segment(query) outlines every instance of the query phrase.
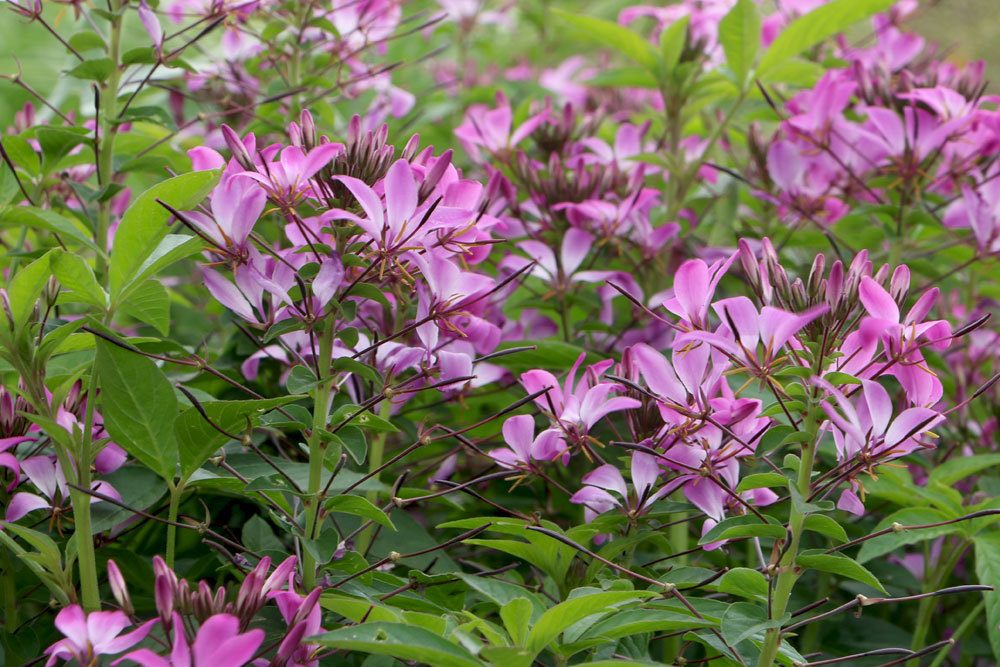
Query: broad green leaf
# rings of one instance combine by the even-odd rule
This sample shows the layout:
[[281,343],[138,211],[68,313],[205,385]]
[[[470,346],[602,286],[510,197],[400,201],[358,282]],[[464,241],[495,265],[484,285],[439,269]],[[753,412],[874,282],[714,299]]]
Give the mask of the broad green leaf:
[[170,300],[166,289],[158,280],[152,279],[146,281],[130,292],[129,296],[119,307],[119,311],[139,321],[154,327],[160,334],[165,336],[169,333],[170,323]]
[[169,234],[161,240],[153,251],[138,268],[135,275],[120,292],[118,296],[119,301],[127,299],[132,292],[140,288],[146,280],[152,278],[161,271],[180,260],[197,253],[202,249],[203,244],[198,237],[175,234]]
[[[856,558],[859,563],[864,563],[894,551],[904,546],[932,539],[962,530],[957,523],[933,528],[892,532],[869,540],[863,543]],[[891,527],[895,523],[902,525],[923,525],[947,521],[955,517],[936,509],[925,507],[912,507],[899,510],[886,517],[876,525],[872,533]]]
[[519,597],[510,601],[501,607],[499,613],[512,642],[517,646],[524,646],[527,640],[534,607],[526,597]]
[[[125,288],[136,280],[140,281],[150,276],[150,266],[144,266],[170,230],[167,224],[171,214],[156,200],[161,200],[177,210],[185,210],[193,208],[203,200],[217,183],[219,176],[219,171],[200,171],[180,175],[158,183],[138,196],[123,216],[116,233],[111,258],[109,277],[112,301],[116,302]],[[186,241],[191,237],[183,237]]]
[[813,47],[821,42],[842,32],[853,24],[889,9],[897,0],[832,0],[791,22],[775,39],[761,58],[758,73],[763,78],[775,67]]
[[29,206],[20,206],[0,212],[0,225],[7,226],[25,226],[46,231],[56,234],[65,241],[73,240],[96,252],[97,248],[90,236],[71,220],[53,211]]
[[318,382],[315,373],[308,367],[301,365],[297,365],[292,368],[287,377],[286,384],[288,390],[294,393],[306,393],[312,390]]
[[[175,435],[179,451],[182,478],[187,479],[193,473],[222,446],[230,439],[208,424],[196,408],[192,407],[181,413],[173,424],[172,431]],[[268,399],[228,401],[212,401],[202,403],[202,408],[217,426],[228,432],[239,435],[246,429],[248,422],[255,425],[263,414],[273,409],[304,398],[298,394]]]
[[619,611],[600,620],[589,627],[575,644],[586,643],[588,639],[612,640],[636,634],[670,632],[686,629],[695,629],[717,625],[711,621],[699,619],[692,615],[668,610],[648,609],[642,608]]
[[99,284],[89,264],[79,255],[59,251],[53,254],[51,262],[52,272],[64,289],[72,295],[74,299],[93,305],[102,310],[107,308],[108,303],[106,294]]
[[502,607],[512,600],[519,598],[526,598],[533,604],[533,618],[539,616],[547,607],[540,596],[517,585],[491,577],[481,577],[456,571],[455,575],[478,594]]
[[613,49],[642,66],[651,70],[655,69],[659,57],[653,46],[640,35],[614,22],[554,9],[553,13],[584,33],[596,42]]
[[993,467],[1000,466],[1000,454],[980,454],[972,456],[958,456],[949,460],[942,464],[934,467],[929,476],[929,481],[947,485],[951,485],[985,469]]
[[745,85],[748,74],[752,68],[758,51],[761,39],[761,20],[755,4],[752,0],[739,0],[719,24],[719,40],[726,55],[727,63],[736,78],[736,82],[741,86]]
[[736,645],[769,629],[781,627],[791,615],[787,614],[782,618],[769,619],[765,608],[761,605],[745,602],[738,602],[731,605],[724,614],[720,625],[720,629],[723,636],[731,645]]
[[995,659],[1000,660],[1000,589],[1000,543],[1000,533],[994,532],[978,536],[974,539],[975,551],[975,565],[976,573],[979,583],[994,586],[994,591],[984,591],[983,595],[986,605],[987,629],[986,634],[989,639]]
[[660,52],[665,72],[670,73],[678,64],[687,40],[687,36],[690,17],[685,16],[678,20],[673,22],[663,30],[660,36]]
[[554,642],[563,631],[582,619],[592,615],[610,610],[624,604],[635,602],[655,596],[655,593],[648,591],[609,591],[589,594],[569,599],[547,610],[533,626],[528,637],[527,646],[536,655]]
[[10,311],[16,327],[24,326],[33,312],[35,305],[51,274],[51,256],[56,251],[51,251],[29,264],[18,269],[8,285],[7,294],[10,306]]
[[377,507],[365,497],[347,494],[333,497],[326,501],[325,508],[330,511],[344,513],[365,518],[394,531],[395,527],[390,519],[383,510]]
[[316,636],[311,641],[326,647],[379,655],[387,655],[402,660],[415,661],[436,667],[480,667],[481,663],[463,648],[425,629],[397,623],[381,622],[369,622],[364,624],[345,627]]
[[41,126],[36,129],[36,137],[42,150],[43,160],[43,168],[47,171],[51,171],[54,166],[74,148],[80,144],[88,141],[88,130],[73,128]]
[[[775,520],[768,517],[769,523],[762,522],[755,516],[751,515],[728,517],[715,526],[699,540],[699,544],[707,544],[721,540],[748,537],[767,537],[779,539],[786,537],[786,529]],[[708,483],[706,479],[701,483]]]
[[800,553],[796,559],[796,564],[803,568],[816,570],[846,577],[866,584],[886,594],[885,589],[874,575],[856,561],[842,554],[834,553],[827,554],[817,550],[813,550]]
[[150,359],[102,339],[96,339],[97,353],[95,362],[101,388],[100,402],[106,428],[116,443],[141,462],[166,480],[172,481],[176,473],[178,458],[178,447],[174,435],[174,424],[177,417],[177,401],[171,382]]
[[735,490],[738,493],[759,488],[771,488],[784,486],[788,486],[788,479],[784,476],[778,473],[772,472],[768,472],[749,475],[741,479]]
[[730,570],[719,580],[718,587],[719,591],[739,596],[744,598],[766,600],[768,595],[768,584],[763,574],[750,568],[738,567]]
[[83,61],[67,72],[67,74],[76,78],[101,82],[105,81],[113,72],[115,67],[114,62],[109,58],[104,57]]
[[803,525],[804,529],[824,535],[841,543],[848,541],[847,533],[839,523],[829,516],[824,514],[811,514],[806,517]]

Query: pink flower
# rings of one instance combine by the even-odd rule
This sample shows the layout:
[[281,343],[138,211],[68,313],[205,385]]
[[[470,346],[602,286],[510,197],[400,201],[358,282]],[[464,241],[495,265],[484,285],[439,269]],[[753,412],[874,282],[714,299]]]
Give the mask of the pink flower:
[[136,650],[115,661],[111,665],[117,665],[127,661],[146,667],[242,667],[250,662],[263,641],[265,635],[263,630],[254,629],[244,633],[239,633],[239,620],[231,614],[215,614],[202,623],[192,644],[188,642],[181,617],[175,613],[172,621],[173,643],[169,658],[161,656],[146,648]]
[[267,193],[253,180],[232,176],[225,176],[214,190],[210,200],[212,216],[196,211],[188,211],[185,215],[209,241],[226,254],[232,264],[236,265],[246,262],[250,251],[247,241],[267,202]]
[[571,502],[584,505],[585,520],[589,522],[598,515],[615,507],[621,507],[630,512],[640,513],[676,488],[679,484],[673,483],[665,486],[654,492],[653,488],[658,480],[661,470],[655,456],[644,452],[634,451],[631,456],[631,477],[633,493],[630,495],[625,481],[618,469],[610,464],[603,465],[585,475],[582,480],[585,486],[570,498]]
[[131,625],[128,617],[120,611],[85,613],[79,605],[72,605],[61,610],[55,619],[55,627],[66,637],[51,645],[44,653],[49,656],[46,666],[50,667],[56,664],[59,659],[74,659],[81,665],[97,664],[96,657],[103,655],[115,655],[131,647],[146,637],[156,620],[151,620],[126,635],[121,635],[122,630]]
[[549,116],[546,111],[531,116],[513,130],[513,116],[509,101],[502,92],[498,92],[496,98],[497,106],[491,109],[481,104],[474,105],[469,108],[462,124],[456,128],[455,133],[463,147],[473,159],[481,160],[480,148],[484,148],[487,152],[494,154],[503,152],[517,145],[535,130]]
[[145,0],[140,0],[138,11],[138,15],[143,26],[150,38],[157,54],[162,58],[164,35],[163,30],[157,17],[147,4]]
[[[923,407],[914,407],[904,410],[893,418],[893,406],[887,391],[876,381],[862,380],[860,396],[852,401],[847,399],[844,394],[824,380],[815,378],[814,383],[824,389],[835,401],[839,410],[826,403],[822,406],[830,421],[828,427],[832,431],[839,461],[845,462],[856,458],[865,462],[865,470],[876,464],[898,458],[926,445],[920,437],[945,419],[939,412]],[[838,506],[855,514],[863,514],[863,505],[850,487],[842,495]]]
[[243,171],[242,175],[258,181],[264,188],[270,198],[281,205],[294,206],[301,198],[312,195],[312,189],[309,181],[337,155],[345,148],[341,144],[325,143],[307,152],[296,146],[288,146],[282,149],[277,160],[259,164],[256,171]]
[[561,442],[560,431],[551,427],[534,436],[534,418],[529,415],[518,415],[509,418],[503,423],[502,431],[507,448],[497,448],[489,452],[489,456],[505,468],[531,470],[534,461],[548,461],[556,458],[564,452],[564,446]]
[[[11,499],[7,507],[5,519],[12,522],[20,519],[30,512],[39,509],[48,509],[52,510],[63,507],[69,499],[69,494],[65,476],[57,461],[48,456],[36,456],[23,460],[20,465],[21,471],[42,495],[22,491],[15,494]],[[95,491],[120,500],[120,496],[115,489],[105,482],[93,481],[91,488]],[[99,502],[98,498],[92,497],[91,502]]]
[[[520,375],[520,382],[527,392],[532,393],[548,388],[548,392],[533,399],[543,410],[552,411],[551,416],[567,443],[583,443],[588,432],[598,422],[610,413],[639,407],[641,403],[634,398],[612,395],[622,388],[616,383],[599,381],[599,376],[612,364],[610,360],[595,364],[587,368],[584,377],[577,382],[576,374],[586,355],[581,354],[570,371],[562,388],[552,373],[540,369],[530,370]],[[563,459],[568,459],[568,451]]]
[[700,259],[688,260],[679,267],[674,277],[673,296],[664,303],[664,307],[679,318],[690,327],[704,329],[707,324],[708,308],[718,284],[736,257],[735,253],[728,258],[715,262],[710,266]]

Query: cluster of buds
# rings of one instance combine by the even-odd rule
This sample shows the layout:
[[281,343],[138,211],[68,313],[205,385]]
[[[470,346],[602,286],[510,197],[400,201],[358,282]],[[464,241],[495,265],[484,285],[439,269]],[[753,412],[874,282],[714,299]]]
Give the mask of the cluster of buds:
[[[779,261],[777,252],[769,239],[765,238],[761,241],[760,259],[746,239],[739,242],[739,256],[747,281],[760,303],[795,312],[801,311],[824,304],[830,309],[806,328],[820,335],[850,322],[862,311],[858,293],[862,278],[872,276],[872,266],[866,250],[859,252],[846,270],[839,259],[834,261],[827,271],[827,260],[824,254],[816,255],[806,281],[799,277],[791,278]],[[889,289],[895,301],[905,301],[909,272],[905,266],[901,266],[893,273]],[[875,282],[884,283],[889,272],[889,265],[883,265],[874,276]]]
[[603,117],[598,113],[578,114],[576,109],[569,101],[563,106],[562,113],[556,113],[546,110],[545,115],[545,122],[541,123],[530,135],[535,144],[544,154],[557,153],[563,154],[573,147],[582,138],[595,135]]
[[[175,612],[192,616],[200,622],[218,614],[231,614],[239,619],[241,629],[246,629],[267,601],[270,593],[280,591],[290,584],[294,571],[296,560],[294,556],[288,558],[280,564],[268,575],[271,564],[270,558],[262,558],[254,569],[249,572],[242,583],[234,600],[227,600],[227,590],[223,585],[214,590],[203,580],[193,587],[187,580],[178,578],[176,574],[158,555],[153,561],[155,577],[154,592],[157,612],[164,627],[170,628]],[[127,590],[122,594],[127,599]]]
[[13,392],[0,384],[0,439],[15,438],[25,435],[28,431],[30,424],[23,414],[30,411],[30,407],[19,392]]
[[540,206],[551,207],[558,204],[582,202],[588,200],[603,200],[609,193],[626,192],[629,186],[629,178],[614,164],[587,164],[583,161],[575,158],[565,158],[557,153],[551,153],[546,166],[532,159],[526,153],[520,152],[516,155],[513,165],[515,175],[535,203]]

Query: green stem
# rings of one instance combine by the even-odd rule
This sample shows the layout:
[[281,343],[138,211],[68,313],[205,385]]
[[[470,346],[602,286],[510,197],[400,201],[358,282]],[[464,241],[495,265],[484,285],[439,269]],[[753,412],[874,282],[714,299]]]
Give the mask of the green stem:
[[[110,20],[110,36],[108,50],[108,55],[114,66],[108,78],[102,86],[100,98],[100,139],[97,166],[98,180],[102,188],[110,185],[115,175],[113,161],[114,145],[118,129],[118,91],[122,70],[120,59],[123,3],[115,2],[113,16]],[[107,248],[107,238],[111,220],[111,198],[105,197],[99,204],[97,224],[95,231],[95,242],[99,249],[96,260],[97,275],[106,276],[107,266],[105,255]]]
[[[956,629],[951,638],[957,641],[962,638],[985,608],[985,600],[981,600],[969,613]],[[929,667],[940,667],[948,656],[952,646],[943,647]]]
[[[383,431],[378,433],[371,445],[369,453],[369,464],[368,469],[369,473],[373,473],[383,465],[387,433]],[[358,535],[355,549],[358,553],[365,554],[373,541],[375,533],[375,526],[370,526]],[[386,399],[381,402],[378,415],[385,420],[389,417],[391,409],[391,400]],[[366,498],[375,505],[378,499],[378,491],[369,491]],[[377,482],[378,478],[376,475],[372,480]]]
[[[318,370],[320,374],[319,381],[314,391],[314,403],[312,424],[309,439],[309,479],[305,507],[305,539],[311,540],[316,538],[319,510],[318,505],[322,502],[321,493],[322,474],[325,454],[325,445],[321,433],[326,430],[331,386],[329,372],[332,356],[334,323],[331,317],[323,323],[324,329],[320,337]],[[302,548],[303,584],[307,590],[314,589],[316,581],[316,562],[309,549]]]
[[[922,599],[919,604],[916,624],[914,628],[911,644],[911,650],[917,651],[924,646],[934,615],[938,600],[936,597],[927,597]],[[951,574],[967,547],[967,543],[961,542],[949,556],[940,560],[940,565],[931,572],[931,576],[925,581],[924,592],[928,592],[940,589]],[[920,663],[919,658],[907,662],[908,667],[918,667]]]
[[[799,510],[796,503],[792,500],[789,521],[790,542],[778,565],[778,577],[773,591],[770,618],[775,619],[780,618],[786,613],[793,588],[800,575],[795,564],[803,531],[806,515]],[[811,397],[809,407],[803,427],[804,431],[813,435],[811,441],[803,444],[802,454],[795,486],[802,498],[807,498],[810,492],[812,472],[820,437],[817,428],[817,422],[820,409],[818,400]],[[781,628],[771,628],[766,633],[757,667],[769,667],[774,664],[781,642]],[[815,367],[819,368],[822,361],[822,355],[817,355],[818,359]]]
[[[86,611],[98,611],[100,607],[96,561],[92,536],[91,509],[91,497],[83,491],[71,489],[71,496],[77,544],[82,603]],[[97,377],[96,368],[92,368],[89,378],[83,436],[75,458],[75,466],[64,453],[59,458],[64,471],[71,475],[75,469],[77,486],[81,489],[90,489],[92,483],[90,466],[94,455],[92,448],[92,437],[94,413],[97,393]],[[63,448],[57,447],[57,454]]]
[[177,521],[180,502],[184,487],[183,480],[176,485],[172,484],[169,485],[170,495],[168,513],[168,519],[170,522],[167,526],[166,557],[166,563],[168,567],[173,568],[175,560],[176,548]]

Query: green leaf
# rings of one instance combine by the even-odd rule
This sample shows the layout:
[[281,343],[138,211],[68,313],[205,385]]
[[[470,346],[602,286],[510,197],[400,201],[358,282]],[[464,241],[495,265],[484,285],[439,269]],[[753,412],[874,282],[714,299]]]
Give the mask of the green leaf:
[[841,543],[847,542],[848,538],[847,534],[843,527],[835,520],[830,516],[823,514],[811,514],[805,517],[803,529],[824,535]]
[[97,281],[92,269],[81,256],[74,254],[58,251],[53,254],[51,261],[52,272],[65,290],[78,300],[95,306],[103,311],[108,307],[107,295]]
[[[896,531],[868,540],[862,544],[856,558],[858,562],[864,563],[894,551],[906,545],[917,543],[960,531],[960,525],[952,524],[944,526],[915,530]],[[886,517],[876,525],[872,533],[891,527],[895,523],[902,525],[920,525],[944,522],[956,517],[934,508],[909,507],[899,510]]]
[[130,292],[129,296],[119,307],[119,311],[139,321],[154,327],[160,334],[165,336],[169,333],[170,323],[170,300],[166,288],[156,279],[146,281]]
[[51,258],[54,251],[46,254],[18,270],[9,283],[7,291],[11,314],[16,327],[21,327],[26,324],[33,311],[37,301],[51,274]]
[[[111,258],[109,277],[112,301],[116,304],[124,289],[134,282],[143,280],[163,266],[155,265],[151,267],[147,262],[157,249],[160,257],[168,256],[170,251],[163,252],[158,246],[167,235],[170,213],[156,201],[161,200],[178,210],[192,209],[202,201],[217,183],[219,176],[219,171],[200,171],[183,174],[158,183],[138,196],[123,216],[116,233]],[[182,237],[186,242],[194,237]],[[172,244],[171,249],[178,247]]]
[[327,647],[373,654],[391,656],[400,660],[415,661],[438,667],[481,667],[481,663],[463,648],[423,628],[396,623],[382,622],[369,622],[364,624],[345,627],[313,637],[311,641]]
[[894,4],[895,0],[832,0],[795,20],[781,31],[764,54],[759,65],[758,73],[762,78],[775,67],[813,47],[823,41],[840,33],[855,23],[887,10]]
[[690,16],[685,16],[678,20],[673,22],[663,30],[660,36],[660,52],[665,72],[670,73],[678,64],[687,40],[688,27],[690,20]]
[[65,241],[71,239],[96,252],[98,250],[89,235],[68,219],[50,210],[46,210],[28,206],[19,206],[0,212],[0,223],[4,226],[25,226],[50,232],[58,235]]
[[742,597],[766,601],[768,594],[768,584],[764,575],[757,571],[749,568],[738,567],[730,570],[719,580],[718,587],[719,591]]
[[885,589],[874,575],[856,561],[842,554],[833,553],[827,554],[817,550],[802,552],[796,559],[796,564],[801,567],[839,575],[864,583],[886,594]]
[[361,517],[375,522],[382,526],[395,531],[395,527],[388,515],[365,497],[354,495],[346,494],[333,497],[326,501],[325,508],[330,511],[348,514]]
[[717,624],[711,621],[699,619],[691,615],[675,611],[640,608],[620,611],[600,620],[589,627],[574,645],[587,645],[589,639],[605,641],[618,639],[636,634],[670,632],[687,629],[710,627]]
[[738,84],[743,87],[752,68],[758,51],[761,39],[761,20],[755,4],[752,0],[739,0],[719,24],[719,40],[727,57],[727,63],[735,76]]
[[286,382],[286,386],[289,391],[297,394],[310,392],[315,386],[319,382],[314,372],[308,367],[301,365],[296,365],[291,370],[288,375]]
[[1000,533],[995,532],[978,536],[974,539],[975,551],[975,565],[977,578],[980,583],[994,586],[994,590],[983,592],[984,600],[986,604],[987,632],[994,656],[1000,661],[1000,591],[998,585],[1000,581]]
[[177,415],[177,400],[171,382],[150,359],[122,348],[98,337],[96,341],[97,350],[95,364],[101,388],[100,401],[106,428],[116,443],[141,462],[169,482],[175,478],[178,460],[178,447],[173,428]]
[[641,36],[618,24],[610,21],[572,13],[556,9],[553,13],[587,35],[594,41],[613,49],[642,66],[650,70],[654,70],[658,61],[658,55],[654,47]]
[[982,454],[971,456],[959,456],[951,459],[933,469],[929,476],[929,481],[949,486],[985,469],[1000,465],[1000,454]]
[[517,646],[523,646],[526,642],[528,636],[530,624],[534,608],[531,601],[524,597],[518,597],[506,603],[499,611],[501,619],[513,643]]
[[725,612],[721,621],[720,628],[723,637],[732,645],[737,645],[744,641],[773,628],[778,628],[787,621],[790,615],[786,613],[783,618],[769,619],[766,611],[761,605],[745,602],[738,602],[731,605]]
[[153,251],[138,268],[135,275],[122,290],[119,294],[119,301],[126,299],[146,281],[177,261],[199,252],[204,246],[198,237],[175,234],[169,234],[162,239]]
[[654,596],[655,593],[648,591],[609,591],[587,594],[569,599],[547,610],[537,621],[532,628],[528,637],[527,646],[536,655],[553,643],[564,630],[586,617],[613,609],[623,604],[636,602]]
[[[761,522],[756,516],[751,515],[728,517],[715,526],[698,541],[702,545],[722,540],[747,537],[765,537],[780,539],[786,537],[786,529],[774,519],[768,517],[768,523]],[[701,483],[708,483],[706,479]]]
[[43,162],[43,168],[49,172],[54,166],[74,148],[80,144],[89,141],[88,131],[81,128],[72,128],[41,126],[36,129],[36,137],[42,150]]
[[741,480],[735,490],[738,493],[759,488],[770,488],[788,485],[788,479],[779,473],[771,472],[748,475]]
[[303,547],[310,553],[319,565],[326,565],[332,560],[341,542],[339,533],[332,527],[324,530],[318,538],[309,540],[305,539],[302,540]]
[[110,58],[104,57],[83,61],[66,73],[76,78],[101,82],[105,81],[115,69],[114,62]]
[[[229,439],[206,422],[196,408],[192,407],[183,412],[174,422],[172,431],[175,435],[179,451],[182,478],[187,479],[193,473]],[[228,401],[210,401],[202,403],[202,407],[211,420],[223,429],[234,434],[240,434],[247,427],[247,423],[256,424],[263,414],[273,409],[304,398],[300,395],[291,395],[268,399]]]

